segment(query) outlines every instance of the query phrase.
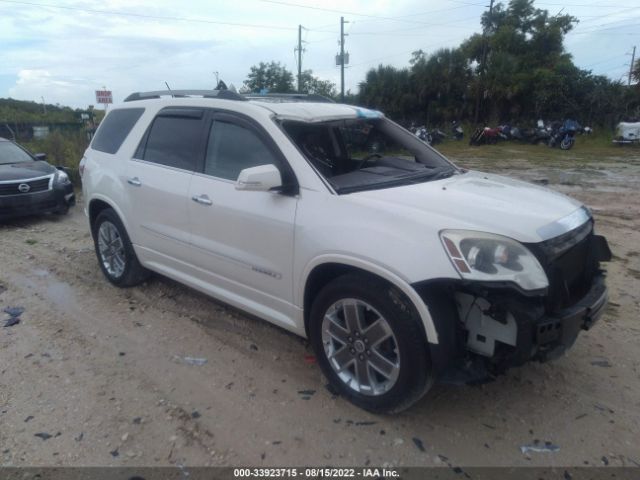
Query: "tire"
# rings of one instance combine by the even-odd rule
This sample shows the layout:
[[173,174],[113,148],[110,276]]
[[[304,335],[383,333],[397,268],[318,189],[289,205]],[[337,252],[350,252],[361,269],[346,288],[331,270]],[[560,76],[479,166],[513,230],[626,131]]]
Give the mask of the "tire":
[[[109,208],[99,212],[92,226],[92,232],[95,250],[99,265],[106,278],[114,285],[121,287],[130,287],[140,284],[150,276],[150,272],[140,265],[125,228],[115,211]],[[105,241],[113,245],[103,254],[100,250],[104,248]]]
[[[399,291],[380,279],[358,274],[347,274],[338,278],[323,288],[313,302],[310,314],[310,339],[322,370],[332,387],[356,406],[375,413],[396,413],[408,408],[424,396],[433,384],[433,378],[426,337],[418,315],[410,301]],[[388,374],[384,375],[373,365],[382,366]],[[351,323],[347,323],[347,311],[352,312]],[[381,328],[380,318],[385,321],[387,327]],[[360,329],[351,329],[356,323],[360,323]],[[359,316],[352,316],[355,311],[361,312]],[[386,340],[375,343],[377,339],[386,338]],[[380,360],[381,356],[386,359],[386,363]],[[365,321],[352,320],[359,317]],[[372,324],[376,329],[368,329]],[[337,337],[342,338],[344,343],[340,342]]]
[[570,150],[574,144],[574,140],[573,139],[569,137],[564,137],[560,143],[560,148],[563,150]]
[[56,215],[62,216],[67,215],[70,209],[69,205],[64,205],[66,206],[60,207],[56,212],[55,211]]

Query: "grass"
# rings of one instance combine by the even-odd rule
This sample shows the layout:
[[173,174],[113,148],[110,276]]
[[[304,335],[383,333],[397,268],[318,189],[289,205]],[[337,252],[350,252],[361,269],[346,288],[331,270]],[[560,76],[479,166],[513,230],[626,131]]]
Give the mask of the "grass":
[[570,151],[564,151],[558,148],[551,148],[545,145],[534,145],[512,141],[507,141],[492,145],[470,146],[467,139],[460,141],[448,140],[441,144],[436,145],[436,149],[452,160],[463,165],[468,161],[472,162],[480,160],[486,163],[519,163],[523,160],[532,164],[561,166],[565,165],[590,164],[606,161],[616,161],[631,162],[640,160],[640,146],[634,145],[619,146],[612,143],[610,138],[600,135],[576,136],[576,143]]

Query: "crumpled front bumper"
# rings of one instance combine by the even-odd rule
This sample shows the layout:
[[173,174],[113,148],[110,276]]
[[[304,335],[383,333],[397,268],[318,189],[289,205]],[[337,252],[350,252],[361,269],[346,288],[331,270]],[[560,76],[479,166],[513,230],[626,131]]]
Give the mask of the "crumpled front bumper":
[[[430,345],[432,364],[435,374],[442,382],[459,384],[484,382],[512,367],[519,366],[530,361],[546,361],[555,359],[572,347],[581,331],[590,329],[602,316],[606,308],[608,296],[604,273],[600,272],[593,277],[588,292],[571,306],[551,312],[546,311],[545,297],[526,297],[516,290],[507,288],[491,289],[478,284],[454,282],[432,282],[415,286],[430,307],[439,338],[439,344]],[[469,304],[481,301],[476,325],[482,326],[481,331],[471,328]],[[462,306],[458,300],[461,293],[472,299]]]
[[538,321],[534,334],[534,343],[538,349],[535,358],[542,361],[556,358],[572,346],[581,330],[589,330],[601,317],[608,302],[608,290],[605,284],[604,275],[600,274],[595,279],[588,293],[574,305],[548,316],[543,317]]

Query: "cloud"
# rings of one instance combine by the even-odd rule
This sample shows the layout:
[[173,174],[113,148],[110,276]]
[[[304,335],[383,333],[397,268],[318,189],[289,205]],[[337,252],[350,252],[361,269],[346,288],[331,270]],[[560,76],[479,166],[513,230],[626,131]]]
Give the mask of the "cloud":
[[[346,50],[350,53],[351,63],[346,71],[346,88],[355,91],[368,69],[383,63],[402,67],[407,65],[412,51],[420,49],[431,52],[439,48],[455,46],[479,29],[479,18],[485,8],[482,2],[475,2],[406,0],[326,0],[321,3],[310,0],[281,0],[314,8],[305,8],[259,0],[226,1],[192,0],[178,5],[172,0],[62,0],[54,4],[60,8],[4,3],[0,1],[0,95],[36,101],[43,95],[47,101],[80,107],[95,103],[94,91],[104,86],[114,91],[114,100],[119,101],[133,91],[161,89],[166,81],[174,88],[212,88],[216,71],[225,82],[241,86],[251,65],[263,61],[278,60],[293,72],[297,70],[294,48],[297,42],[297,26],[302,23],[304,44],[303,69],[311,69],[319,76],[339,83],[339,70],[335,65],[340,15],[346,17]],[[596,7],[566,7],[564,11],[580,17],[583,21],[567,39],[567,46],[580,66],[593,65],[594,72],[621,75],[635,30],[627,26],[616,35],[607,27],[637,23],[640,12],[619,7],[612,1],[609,9],[603,0]],[[256,28],[228,23],[266,25],[274,28]],[[359,15],[318,10],[314,7],[355,13]],[[127,15],[112,15],[85,10],[119,12]],[[30,0],[31,3],[50,3],[46,0]],[[15,79],[15,84],[7,86],[9,79]]]

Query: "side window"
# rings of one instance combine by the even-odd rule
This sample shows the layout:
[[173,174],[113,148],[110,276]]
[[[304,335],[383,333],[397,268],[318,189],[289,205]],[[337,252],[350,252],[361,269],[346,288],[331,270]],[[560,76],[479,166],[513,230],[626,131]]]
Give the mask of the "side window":
[[144,108],[130,108],[128,109],[119,109],[111,111],[102,122],[91,144],[91,149],[111,154],[115,154],[119,149],[133,127],[144,112]]
[[142,143],[136,153],[136,158],[163,165],[193,171],[197,169],[200,138],[202,122],[200,118],[194,117],[167,116],[159,115],[154,120],[147,135],[143,139]]
[[240,171],[247,168],[269,164],[278,165],[279,161],[254,131],[237,124],[222,120],[215,120],[210,130],[205,165],[205,173],[209,175],[230,180],[237,180]]

